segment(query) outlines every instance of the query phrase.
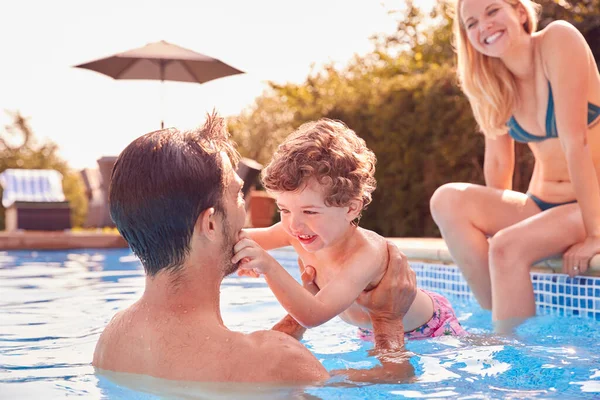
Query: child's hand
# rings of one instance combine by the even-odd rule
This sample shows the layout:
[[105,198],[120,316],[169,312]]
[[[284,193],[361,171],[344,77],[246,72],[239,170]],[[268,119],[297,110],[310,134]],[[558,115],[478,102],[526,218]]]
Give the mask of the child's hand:
[[241,231],[239,238],[241,239],[234,245],[234,255],[231,262],[235,264],[239,263],[238,275],[241,275],[257,277],[261,274],[266,274],[273,268],[279,265],[276,260],[254,241],[247,236],[248,235]]
[[[240,268],[237,271],[238,276],[243,276],[257,278],[261,275],[253,270],[251,270]],[[243,259],[241,263],[243,264],[244,260]]]

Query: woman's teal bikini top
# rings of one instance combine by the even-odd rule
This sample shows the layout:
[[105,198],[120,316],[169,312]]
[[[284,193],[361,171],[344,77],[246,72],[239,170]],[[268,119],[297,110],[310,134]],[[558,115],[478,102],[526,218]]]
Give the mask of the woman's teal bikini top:
[[[509,131],[509,135],[515,140],[522,143],[533,142],[539,142],[551,138],[557,138],[558,136],[552,91],[550,84],[548,81],[549,95],[546,118],[546,136],[541,136],[533,135],[525,131],[517,122],[514,117],[511,117],[507,124]],[[600,117],[600,106],[588,102],[588,126],[592,124],[597,119]]]

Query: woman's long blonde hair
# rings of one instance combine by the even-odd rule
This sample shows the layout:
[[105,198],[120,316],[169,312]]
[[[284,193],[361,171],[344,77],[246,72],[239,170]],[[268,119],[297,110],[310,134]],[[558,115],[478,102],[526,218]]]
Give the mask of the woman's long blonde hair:
[[[468,39],[465,27],[460,15],[460,10],[463,0],[456,0],[453,29],[454,35],[455,47],[457,54],[457,71],[460,84],[463,91],[469,99],[475,118],[480,128],[486,136],[494,138],[507,132],[506,124],[518,99],[515,77],[506,67],[500,59],[486,56],[474,49]],[[527,14],[527,19],[523,26],[526,32],[531,34],[537,30],[539,5],[529,0],[502,0],[515,7],[522,4]]]

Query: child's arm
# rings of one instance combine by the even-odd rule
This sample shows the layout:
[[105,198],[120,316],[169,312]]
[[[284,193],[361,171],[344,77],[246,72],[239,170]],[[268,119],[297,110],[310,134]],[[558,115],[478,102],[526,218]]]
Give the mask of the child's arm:
[[366,266],[373,264],[373,255],[364,253],[361,257],[355,257],[351,263],[344,266],[344,271],[322,288],[318,294],[314,296],[300,285],[280,264],[255,242],[242,234],[241,239],[234,247],[235,254],[232,260],[233,264],[245,259],[240,266],[241,269],[253,269],[257,272],[264,274],[267,282],[277,299],[290,315],[302,325],[308,328],[321,325],[344,311],[351,305],[367,286],[380,272]]
[[251,239],[264,249],[267,250],[283,247],[291,245],[290,237],[283,229],[281,223],[277,223],[267,228],[256,228],[244,229],[243,232]]
[[[272,327],[272,330],[280,331],[289,335],[299,340],[301,340],[306,328],[299,324],[290,314],[286,314],[285,317]],[[305,267],[300,258],[298,258],[298,262],[301,275],[302,284],[305,289],[309,291],[312,295],[316,295],[319,291],[319,289],[315,282],[315,269],[310,266]]]
[[[264,250],[269,250],[286,246],[291,245],[288,234],[283,229],[281,223],[277,223],[269,227],[263,228],[257,228],[243,229],[240,239],[246,236],[258,243]],[[238,276],[248,276],[256,278],[261,275],[253,270],[239,268],[237,272]]]

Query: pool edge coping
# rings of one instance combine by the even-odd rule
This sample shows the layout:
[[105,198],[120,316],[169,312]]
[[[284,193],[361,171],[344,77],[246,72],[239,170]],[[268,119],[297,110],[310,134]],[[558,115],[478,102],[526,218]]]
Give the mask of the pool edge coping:
[[[439,238],[418,238],[386,238],[391,241],[411,260],[417,260],[421,261],[445,264],[455,264],[443,239]],[[561,273],[562,261],[561,257],[551,257],[546,259],[538,261],[532,266],[532,270],[537,272],[554,273]],[[593,257],[590,262],[590,266],[587,272],[582,275],[596,276],[600,276],[600,254]]]

